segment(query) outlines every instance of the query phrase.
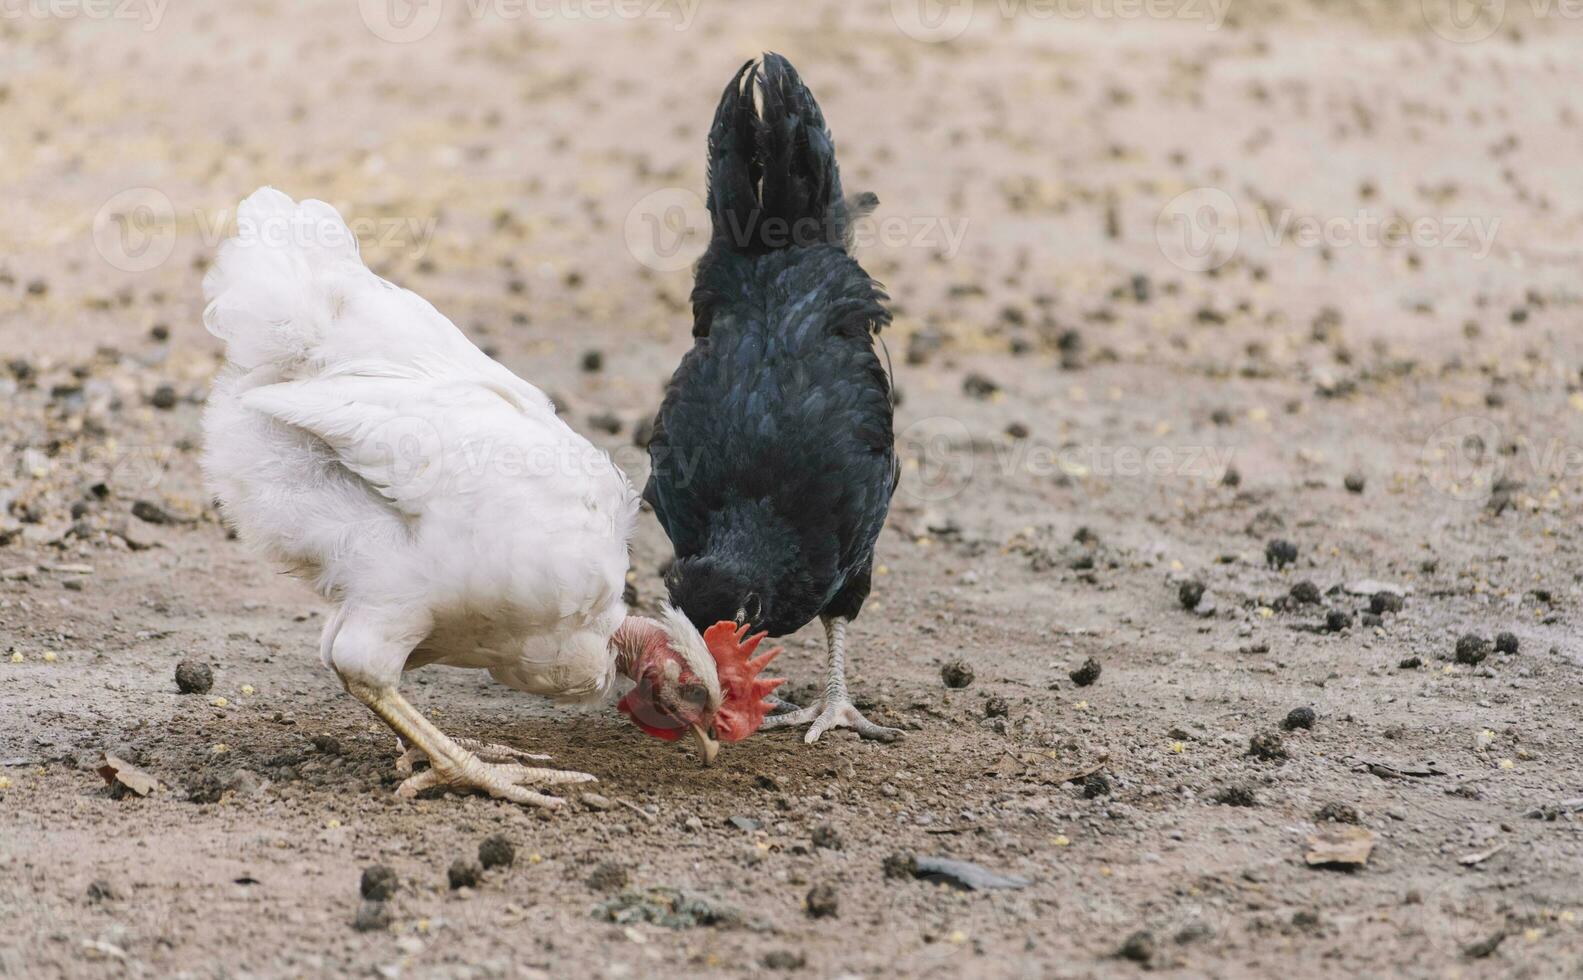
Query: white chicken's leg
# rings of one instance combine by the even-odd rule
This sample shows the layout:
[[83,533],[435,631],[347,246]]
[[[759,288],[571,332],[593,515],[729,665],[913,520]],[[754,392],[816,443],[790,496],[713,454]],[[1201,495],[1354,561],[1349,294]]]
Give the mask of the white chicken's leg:
[[854,729],[862,738],[890,742],[903,735],[901,730],[878,725],[867,720],[851,702],[845,679],[845,638],[848,620],[838,617],[823,617],[829,657],[824,698],[820,702],[807,708],[767,717],[763,725],[766,729],[812,723],[804,737],[806,743],[812,744],[831,727],[848,727]]
[[389,621],[371,613],[337,616],[336,633],[329,646],[331,663],[348,690],[381,718],[403,741],[427,755],[431,768],[408,778],[398,789],[398,795],[410,798],[425,789],[441,785],[456,791],[478,790],[516,803],[554,808],[564,801],[525,788],[531,785],[551,785],[594,781],[593,775],[512,764],[488,764],[439,730],[398,692],[394,683],[411,647],[412,625]]
[[406,779],[398,789],[398,795],[409,798],[430,787],[442,786],[455,790],[477,790],[514,802],[545,807],[562,806],[563,800],[526,789],[526,785],[550,785],[593,781],[595,777],[589,774],[510,764],[487,763],[452,740],[431,723],[393,687],[376,689],[348,683],[348,690],[366,704],[401,737],[428,756],[431,768]]

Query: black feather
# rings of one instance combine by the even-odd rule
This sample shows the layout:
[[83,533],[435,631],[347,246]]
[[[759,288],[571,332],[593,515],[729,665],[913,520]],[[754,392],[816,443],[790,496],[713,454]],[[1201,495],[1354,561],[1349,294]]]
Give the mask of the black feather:
[[[650,445],[652,472],[644,494],[673,542],[677,558],[666,580],[672,601],[701,629],[746,609],[755,626],[779,635],[794,631],[822,613],[855,616],[867,593],[874,549],[897,481],[889,378],[874,350],[874,336],[890,319],[883,292],[847,250],[851,221],[878,201],[866,194],[851,206],[843,199],[832,139],[815,100],[786,59],[767,53],[762,66],[744,65],[724,92],[709,135],[709,204],[714,224],[712,241],[697,269],[693,294],[695,344],[671,378]],[[762,109],[755,107],[751,89],[761,85]]]

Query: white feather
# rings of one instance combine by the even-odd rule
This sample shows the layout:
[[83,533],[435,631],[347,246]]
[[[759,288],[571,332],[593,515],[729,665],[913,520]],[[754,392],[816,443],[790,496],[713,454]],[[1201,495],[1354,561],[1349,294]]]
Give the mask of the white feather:
[[621,599],[638,499],[628,480],[604,454],[558,419],[547,396],[483,354],[421,297],[378,278],[362,264],[354,237],[331,207],[264,188],[239,207],[239,235],[225,244],[205,280],[205,326],[225,343],[229,364],[217,380],[205,416],[204,470],[211,489],[240,533],[334,599],[363,606],[422,611],[432,628],[404,666],[433,662],[487,668],[505,683],[543,694],[577,699],[603,695],[615,679],[608,638],[626,615]]

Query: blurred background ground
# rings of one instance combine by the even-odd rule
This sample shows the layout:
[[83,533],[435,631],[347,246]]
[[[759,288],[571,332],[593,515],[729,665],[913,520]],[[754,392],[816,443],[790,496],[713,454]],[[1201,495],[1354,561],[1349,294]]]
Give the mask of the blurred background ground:
[[[1150,967],[1166,976],[1572,976],[1583,953],[1583,826],[1562,802],[1583,797],[1579,548],[1583,485],[1583,332],[1579,328],[1579,21],[1563,3],[1108,2],[841,3],[280,3],[12,4],[0,16],[0,395],[0,976],[631,976],[649,974],[1100,976]],[[340,207],[377,271],[425,296],[643,480],[641,426],[686,344],[706,123],[735,66],[767,48],[790,56],[825,106],[848,188],[882,198],[859,255],[892,294],[903,476],[870,604],[854,630],[855,690],[881,719],[913,729],[896,747],[772,734],[740,744],[707,773],[612,713],[560,711],[466,673],[430,668],[407,678],[413,700],[454,731],[512,741],[602,778],[554,817],[479,798],[394,799],[391,740],[316,660],[323,604],[227,539],[197,479],[198,417],[219,350],[201,327],[201,274],[239,199],[262,183]],[[894,851],[962,857],[1034,882],[1020,891],[964,893],[882,872]],[[612,898],[661,886],[701,897],[728,921],[682,929],[601,919]],[[1308,838],[1352,820],[1375,836],[1368,863],[1351,871],[1307,867]],[[517,863],[453,892],[445,868],[495,832],[517,843]],[[401,878],[384,928],[357,932],[358,874],[378,862]],[[149,799],[112,799],[94,769],[109,749],[168,785]],[[640,604],[660,598],[664,535],[645,517],[633,555]],[[823,653],[815,629],[787,641],[792,690],[811,686]],[[185,658],[213,665],[210,695],[178,695],[173,670]],[[823,884],[838,896],[835,917],[811,918],[805,898]],[[1248,756],[1251,739],[1273,732],[1287,758]],[[947,689],[941,667],[970,664],[973,683]],[[1103,672],[1083,688],[1068,676],[1092,657]],[[1280,729],[1296,708],[1313,709],[1313,728]]]

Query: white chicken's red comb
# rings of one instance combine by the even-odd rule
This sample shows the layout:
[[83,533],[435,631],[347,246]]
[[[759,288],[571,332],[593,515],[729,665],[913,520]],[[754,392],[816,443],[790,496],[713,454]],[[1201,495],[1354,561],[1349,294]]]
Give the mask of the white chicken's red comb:
[[716,715],[716,734],[720,741],[737,741],[748,737],[761,726],[771,707],[764,699],[784,682],[784,678],[759,679],[758,675],[782,650],[778,647],[755,659],[750,659],[766,635],[764,631],[747,638],[747,626],[723,620],[702,633],[705,643],[715,661],[723,699]]

